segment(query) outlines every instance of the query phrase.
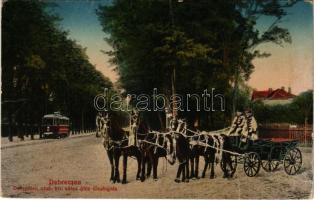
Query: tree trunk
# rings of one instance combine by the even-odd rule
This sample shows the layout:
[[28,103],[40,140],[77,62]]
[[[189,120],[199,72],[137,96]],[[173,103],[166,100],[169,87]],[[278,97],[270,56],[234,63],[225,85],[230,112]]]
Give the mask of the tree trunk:
[[161,112],[158,112],[158,117],[160,124],[160,126],[161,130],[165,130],[165,127],[162,119]]
[[82,111],[81,114],[81,130],[84,131],[84,111]]
[[[175,66],[173,66],[172,77],[172,96],[173,98],[176,93],[175,84],[176,77],[176,73]],[[173,116],[177,116],[178,113],[176,105],[176,100],[174,97],[172,104],[173,102],[172,106],[173,104],[172,113],[173,111]]]
[[305,117],[304,126],[304,142],[307,146],[307,123],[308,119],[309,118]]
[[232,113],[231,120],[234,118],[235,114],[237,107],[236,109],[237,101],[238,85],[239,74],[239,70],[238,66],[237,66],[235,74],[235,81],[233,91],[232,109]]

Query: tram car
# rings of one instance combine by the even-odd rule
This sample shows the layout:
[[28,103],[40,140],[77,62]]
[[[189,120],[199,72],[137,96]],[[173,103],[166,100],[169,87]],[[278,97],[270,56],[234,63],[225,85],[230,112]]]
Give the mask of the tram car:
[[42,134],[44,138],[50,137],[54,137],[58,138],[67,137],[70,135],[69,120],[69,118],[60,114],[59,112],[54,112],[56,113],[44,115],[42,119]]

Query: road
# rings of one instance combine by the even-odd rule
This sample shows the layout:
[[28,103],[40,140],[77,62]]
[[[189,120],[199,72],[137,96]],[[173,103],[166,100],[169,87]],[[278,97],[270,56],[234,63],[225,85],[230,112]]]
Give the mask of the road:
[[244,175],[242,165],[238,166],[236,174],[234,178],[229,180],[222,178],[222,174],[217,164],[216,169],[216,178],[211,180],[207,177],[199,180],[192,180],[188,183],[175,183],[174,178],[178,164],[173,165],[175,166],[166,165],[166,161],[160,160],[159,171],[159,179],[157,182],[150,179],[143,183],[135,180],[136,166],[136,161],[129,157],[128,179],[129,183],[125,185],[119,184],[111,184],[109,181],[109,163],[100,139],[92,135],[83,137],[62,139],[53,141],[46,143],[39,143],[2,149],[1,154],[2,196],[9,197],[63,197],[70,198],[74,197],[105,198],[223,198],[310,198],[313,177],[311,168],[311,160],[312,154],[310,148],[302,148],[304,163],[302,168],[300,174],[293,176],[286,175],[282,167],[277,171],[272,173],[267,173],[261,170],[257,177],[250,178]]

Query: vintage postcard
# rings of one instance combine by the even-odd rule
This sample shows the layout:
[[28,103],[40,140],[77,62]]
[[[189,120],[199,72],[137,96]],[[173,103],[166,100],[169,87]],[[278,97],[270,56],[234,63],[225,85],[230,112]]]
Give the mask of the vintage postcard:
[[194,199],[313,199],[313,193],[313,86],[314,43],[313,38],[313,0],[308,0],[2,0],[1,6],[1,196],[8,198],[133,198],[160,199],[167,198]]

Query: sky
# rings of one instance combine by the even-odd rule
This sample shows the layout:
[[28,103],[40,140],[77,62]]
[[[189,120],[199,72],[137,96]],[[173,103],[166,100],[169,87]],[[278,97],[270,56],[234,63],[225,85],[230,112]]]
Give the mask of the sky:
[[[292,38],[292,44],[286,44],[282,47],[269,43],[259,46],[258,49],[262,51],[266,51],[272,55],[267,58],[259,58],[254,60],[255,69],[247,83],[253,88],[259,90],[266,90],[269,88],[277,89],[283,87],[287,88],[291,86],[292,93],[297,94],[301,92],[312,88],[313,66],[314,62],[313,55],[314,50],[313,35],[313,6],[311,3],[299,2],[294,7],[287,9],[288,15],[283,20],[281,26],[286,28],[290,31]],[[111,0],[79,0],[75,1],[63,0],[55,1],[59,5],[53,9],[63,19],[60,23],[61,27],[69,32],[69,37],[75,40],[82,46],[87,48],[87,54],[91,63],[95,65],[97,69],[114,82],[118,80],[118,74],[113,71],[113,67],[109,62],[109,57],[100,51],[103,50],[107,51],[111,49],[109,45],[103,39],[108,36],[102,30],[95,11],[100,4],[107,4]],[[268,26],[272,21],[268,18],[262,18],[259,22],[258,26],[262,29]]]

